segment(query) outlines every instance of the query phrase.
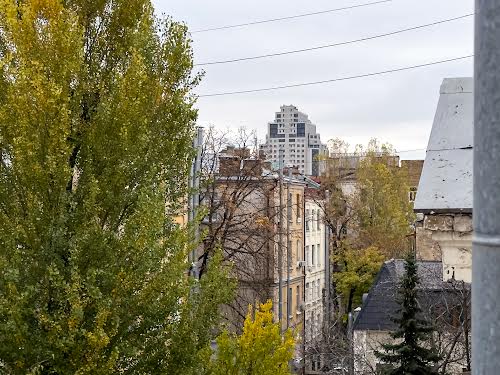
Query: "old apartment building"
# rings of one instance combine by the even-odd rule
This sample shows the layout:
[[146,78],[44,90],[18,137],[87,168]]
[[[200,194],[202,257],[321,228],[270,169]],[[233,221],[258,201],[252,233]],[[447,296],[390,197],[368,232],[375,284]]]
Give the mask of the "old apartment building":
[[272,299],[275,321],[281,320],[282,329],[291,328],[296,329],[299,336],[295,355],[297,367],[307,366],[311,368],[311,360],[303,352],[321,336],[323,324],[329,264],[329,257],[325,225],[318,196],[313,197],[305,192],[319,191],[320,185],[294,168],[284,168],[283,173],[271,169],[270,163],[250,155],[248,150],[227,148],[218,156],[217,171],[202,194],[202,203],[209,211],[203,222],[204,240],[203,247],[198,250],[199,267],[203,273],[204,255],[209,262],[211,250],[221,248],[225,260],[232,263],[232,272],[238,283],[235,300],[222,310],[229,327],[236,331],[240,331],[249,306]]
[[203,223],[206,233],[203,249],[199,250],[200,266],[203,270],[203,255],[210,256],[209,252],[218,247],[222,250],[225,259],[233,264],[232,271],[238,282],[237,295],[235,301],[224,309],[225,318],[235,330],[240,330],[249,306],[269,299],[273,301],[275,317],[282,321],[282,328],[303,326],[305,275],[304,250],[304,192],[307,182],[300,175],[287,174],[283,177],[270,169],[270,165],[262,160],[249,158],[247,154],[232,153],[220,156],[218,172],[209,187],[204,191],[202,204],[210,210]]
[[323,219],[323,210],[316,200],[306,196],[305,248],[306,264],[306,292],[305,297],[306,309],[306,341],[313,341],[320,337],[323,323],[324,309],[324,305],[326,274],[329,265],[326,238],[325,232],[326,228]]

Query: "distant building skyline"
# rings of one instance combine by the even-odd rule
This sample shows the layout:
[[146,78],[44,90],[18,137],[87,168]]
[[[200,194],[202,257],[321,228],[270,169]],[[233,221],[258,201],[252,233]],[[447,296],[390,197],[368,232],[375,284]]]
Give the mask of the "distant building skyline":
[[322,171],[321,164],[319,159],[321,155],[327,155],[327,146],[321,142],[320,134],[316,130],[316,125],[312,123],[307,114],[300,112],[296,106],[292,105],[282,105],[279,111],[275,113],[274,120],[268,123],[267,128],[266,140],[262,148],[265,153],[267,160],[271,161],[273,168],[278,169],[281,163],[281,167],[290,166],[297,167],[300,173],[312,176],[319,176]]

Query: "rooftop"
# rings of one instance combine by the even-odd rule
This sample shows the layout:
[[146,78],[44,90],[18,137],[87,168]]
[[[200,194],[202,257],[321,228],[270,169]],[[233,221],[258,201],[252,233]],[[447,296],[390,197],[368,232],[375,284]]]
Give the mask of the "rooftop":
[[441,86],[440,96],[428,145],[424,164],[414,207],[415,212],[472,212],[472,178],[473,138],[473,78],[445,78]]
[[[391,331],[396,328],[396,324],[392,321],[392,317],[397,313],[399,306],[396,300],[398,289],[398,285],[405,273],[404,265],[406,261],[399,259],[392,259],[384,263],[370,291],[354,324],[354,330],[387,330]],[[440,291],[446,288],[448,283],[443,281],[442,276],[442,262],[418,261],[418,274],[420,281],[418,289],[428,291]]]

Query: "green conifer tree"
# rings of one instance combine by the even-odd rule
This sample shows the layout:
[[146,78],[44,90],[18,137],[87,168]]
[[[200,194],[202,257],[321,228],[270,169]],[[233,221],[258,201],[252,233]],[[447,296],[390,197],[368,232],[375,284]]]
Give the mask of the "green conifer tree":
[[387,344],[383,345],[384,352],[375,352],[376,356],[384,363],[391,365],[391,369],[384,372],[388,375],[428,375],[437,374],[433,367],[439,361],[439,357],[432,348],[426,347],[430,334],[433,332],[432,326],[425,320],[420,317],[421,310],[418,304],[417,288],[419,281],[417,270],[417,265],[413,255],[408,255],[405,264],[405,274],[401,282],[398,301],[400,305],[397,317],[393,318],[394,322],[398,324],[398,329],[392,334],[392,338],[399,341],[397,344]]

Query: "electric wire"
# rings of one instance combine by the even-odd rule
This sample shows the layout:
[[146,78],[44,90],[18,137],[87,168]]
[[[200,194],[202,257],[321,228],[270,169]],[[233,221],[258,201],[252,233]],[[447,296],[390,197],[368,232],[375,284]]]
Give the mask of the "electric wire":
[[421,151],[425,151],[427,149],[425,148],[419,148],[419,149],[403,150],[400,151],[396,150],[395,151],[396,154],[405,153]]
[[300,83],[254,89],[233,91],[214,93],[202,94],[198,95],[198,98],[235,95],[271,91],[280,90],[284,89],[308,86],[319,85],[323,84],[350,80],[388,74],[403,71],[409,70],[441,64],[472,58],[475,55],[467,55],[443,60],[410,66],[381,71],[349,76],[317,81]]
[[322,14],[338,12],[352,9],[392,2],[394,0],[381,0],[372,2],[359,4],[343,7],[320,11],[313,12],[294,15],[270,19],[260,20],[245,23],[230,25],[209,28],[197,30],[192,31],[191,34],[201,33],[205,32],[236,28],[244,27],[254,25],[275,22],[318,15]]
[[261,55],[238,58],[223,60],[205,62],[193,64],[195,66],[203,66],[223,64],[231,63],[275,57],[306,52],[323,49],[358,43],[390,36],[434,26],[471,17],[475,14],[473,13],[451,18],[450,18],[416,26],[371,36],[367,37],[329,44],[306,48],[287,51],[265,54]]

